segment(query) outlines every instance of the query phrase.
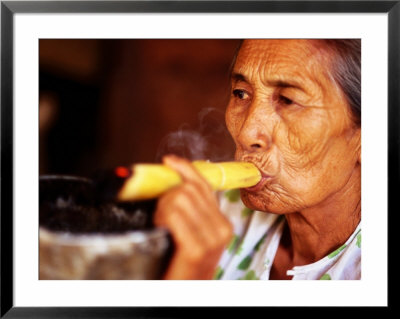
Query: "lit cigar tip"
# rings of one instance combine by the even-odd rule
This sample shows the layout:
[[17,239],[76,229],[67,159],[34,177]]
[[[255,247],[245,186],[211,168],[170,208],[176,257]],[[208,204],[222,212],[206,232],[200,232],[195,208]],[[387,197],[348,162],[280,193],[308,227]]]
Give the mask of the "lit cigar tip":
[[117,177],[123,178],[127,178],[131,176],[132,172],[131,170],[126,167],[123,166],[119,166],[115,168],[114,172]]
[[118,195],[121,189],[130,177],[134,175],[133,169],[123,166],[119,166],[111,169],[100,170],[95,173],[92,179],[93,179],[96,199],[100,202],[100,201],[105,202],[118,200]]

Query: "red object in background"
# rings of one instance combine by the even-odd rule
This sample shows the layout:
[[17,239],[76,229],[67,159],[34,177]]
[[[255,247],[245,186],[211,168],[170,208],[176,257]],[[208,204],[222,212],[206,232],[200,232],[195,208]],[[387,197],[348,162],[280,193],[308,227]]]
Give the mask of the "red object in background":
[[121,166],[120,166],[115,169],[115,173],[118,177],[125,178],[129,177],[131,174],[130,168],[129,170],[128,168]]

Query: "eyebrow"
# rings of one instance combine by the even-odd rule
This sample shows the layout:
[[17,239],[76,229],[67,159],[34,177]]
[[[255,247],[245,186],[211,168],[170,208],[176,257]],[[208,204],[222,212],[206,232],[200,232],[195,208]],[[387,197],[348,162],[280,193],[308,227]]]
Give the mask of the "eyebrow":
[[242,74],[238,73],[232,73],[231,78],[231,79],[236,81],[238,82],[242,81],[243,82],[249,82],[246,77]]
[[[296,81],[285,80],[277,79],[267,80],[268,85],[269,85],[281,88],[293,88],[301,91],[305,93],[305,94],[309,94],[309,92],[306,87],[303,86]],[[248,79],[243,74],[234,72],[231,76],[231,79],[237,82],[243,82],[250,83]]]
[[306,93],[307,93],[307,90],[301,85],[294,81],[276,80],[275,80],[268,81],[268,85],[269,83],[270,85],[282,88],[292,88],[300,90]]

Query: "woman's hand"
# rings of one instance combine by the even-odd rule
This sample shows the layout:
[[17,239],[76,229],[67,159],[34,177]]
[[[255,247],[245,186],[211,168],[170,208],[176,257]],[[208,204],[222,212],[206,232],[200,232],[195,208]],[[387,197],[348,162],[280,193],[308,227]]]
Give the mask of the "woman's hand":
[[182,184],[170,190],[159,199],[154,219],[155,226],[168,228],[173,238],[175,245],[174,254],[163,279],[212,279],[215,269],[225,247],[229,242],[233,233],[231,224],[220,211],[216,197],[207,181],[197,172],[189,161],[172,155],[163,157],[163,163],[178,172],[184,180]]

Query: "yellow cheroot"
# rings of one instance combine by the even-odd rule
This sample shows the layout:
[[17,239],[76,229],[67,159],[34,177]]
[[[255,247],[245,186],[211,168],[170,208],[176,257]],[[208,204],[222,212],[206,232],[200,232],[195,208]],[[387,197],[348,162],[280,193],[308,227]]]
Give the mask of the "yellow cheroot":
[[[160,164],[134,164],[131,168],[133,176],[128,178],[118,194],[118,200],[122,201],[143,200],[157,197],[169,189],[183,182],[179,174],[167,166]],[[194,161],[193,164],[195,168],[209,183],[215,191],[255,186],[261,179],[261,174],[254,164],[245,162],[225,162],[215,163],[207,161]]]

